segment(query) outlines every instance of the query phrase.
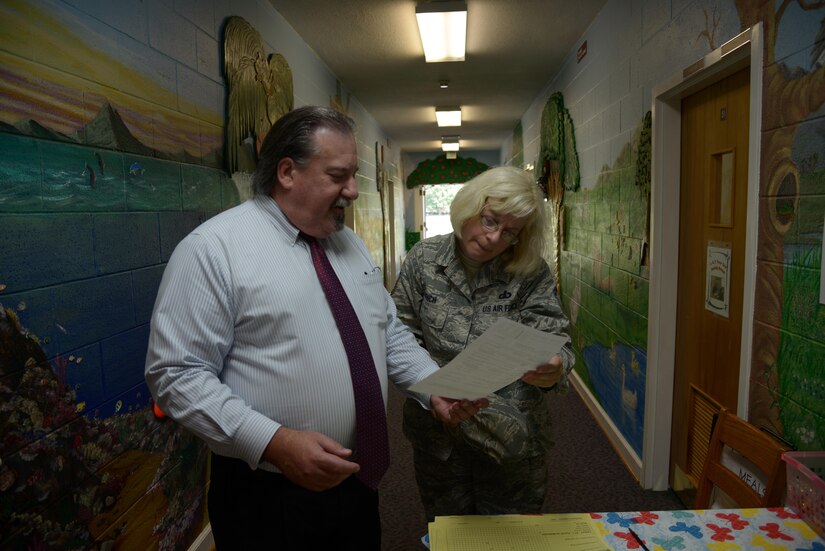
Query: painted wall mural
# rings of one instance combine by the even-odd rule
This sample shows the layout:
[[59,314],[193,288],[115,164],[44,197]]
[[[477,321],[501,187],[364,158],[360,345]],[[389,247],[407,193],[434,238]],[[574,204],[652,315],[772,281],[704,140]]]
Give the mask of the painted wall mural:
[[[151,398],[143,379],[148,323],[163,264],[180,238],[211,215],[239,201],[236,189],[223,172],[206,167],[0,132],[0,230],[5,240],[0,252],[0,480],[0,544],[3,549],[74,549],[94,546],[184,548],[204,526],[206,450],[202,443],[167,421],[158,421],[151,414]],[[66,169],[93,163],[97,175]]]
[[[88,18],[83,17],[63,3],[10,1],[0,4],[0,18],[7,29],[15,29],[14,37],[5,32],[0,40],[0,91],[4,100],[0,105],[0,131],[15,133],[51,140],[128,152],[163,159],[219,167],[222,163],[223,136],[222,111],[219,104],[216,87],[204,85],[199,94],[184,98],[178,96],[174,65],[170,66],[136,42],[131,43],[111,34],[102,34]],[[97,163],[83,163],[77,171],[89,176],[99,168]]]
[[648,297],[649,281],[643,276],[642,255],[647,238],[650,190],[635,182],[640,150],[644,151],[644,123],[636,129],[632,142],[625,145],[613,163],[601,171],[595,188],[565,193],[563,248],[561,255],[562,300],[571,321],[571,335],[577,355],[576,371],[632,448],[641,456],[644,428]]
[[[177,242],[203,220],[243,199],[222,168],[224,87],[220,75],[211,80],[103,21],[104,14],[87,15],[67,2],[6,0],[0,8],[0,44],[0,268],[0,549],[135,548],[185,549],[205,524],[203,515],[206,457],[204,445],[170,422],[154,419],[142,373],[149,319],[164,264]],[[672,66],[674,56],[697,57],[756,21],[764,21],[766,42],[756,314],[750,407],[751,420],[774,426],[801,449],[825,449],[825,307],[818,302],[825,189],[825,109],[821,3],[703,0],[686,4],[672,28],[644,36],[649,51],[633,50],[636,75]],[[647,238],[647,192],[637,179],[644,162],[646,121],[635,119],[607,155],[583,157],[582,168],[598,166],[592,185],[565,193],[561,280],[564,306],[571,319],[580,375],[634,449],[640,451],[645,389],[648,282],[645,258]],[[382,202],[371,178],[359,176],[359,190],[364,190],[354,221],[379,265],[383,260]],[[168,3],[118,3],[117,10],[162,10],[152,23],[166,23]],[[184,43],[181,55],[195,57],[195,46]]]
[[222,110],[216,98],[223,85],[186,74],[200,86],[189,95],[182,93],[174,76],[186,71],[144,44],[118,33],[64,3],[47,1],[5,2],[0,5],[0,72],[0,235],[0,428],[0,549],[186,549],[205,526],[206,447],[171,421],[155,419],[143,375],[149,319],[164,263],[180,239],[209,216],[239,202],[238,190],[222,170]]
[[[328,69],[297,36],[274,37],[269,23],[285,23],[275,11],[263,4],[212,2],[65,2],[61,0],[10,0],[0,3],[0,181],[0,348],[0,549],[187,549],[204,528],[208,454],[204,444],[168,419],[155,418],[143,371],[152,309],[164,267],[179,240],[211,216],[241,202],[250,192],[248,172],[225,173],[224,152],[224,105],[232,103],[239,118],[242,102],[228,102],[222,53],[229,9],[261,17],[269,29],[265,43],[283,46],[308,69],[303,81],[314,103],[326,98],[341,111],[350,108],[349,94],[328,82]],[[238,40],[252,41],[253,50],[241,50],[232,78],[260,78],[259,88],[240,92],[267,103],[251,127],[234,127],[243,152],[254,149],[257,138],[292,99],[288,67],[264,57],[259,35],[246,29]],[[381,265],[384,240],[380,197],[373,180],[359,178],[362,197],[355,212],[376,262]],[[365,124],[360,135],[377,138],[381,131]]]
[[763,200],[760,210],[760,236],[758,282],[760,292],[756,307],[756,318],[761,322],[755,332],[753,379],[751,398],[752,416],[773,427],[799,449],[825,449],[825,373],[825,307],[818,299],[822,254],[822,233],[825,185],[825,74],[825,6],[821,3],[783,2],[777,5],[738,1],[737,6],[744,28],[762,20],[765,27],[766,52],[763,82],[763,127],[761,176]]
[[[56,356],[51,367],[36,337],[23,328],[14,309],[0,306],[0,369],[4,378],[0,388],[0,452],[4,460],[0,474],[0,513],[3,517],[2,542],[3,549],[83,549],[92,547],[126,549],[180,549],[193,539],[202,524],[191,520],[204,517],[205,449],[194,437],[177,430],[172,423],[157,423],[146,406],[148,392],[145,388],[125,393],[119,399],[88,409],[75,389],[86,386],[82,374],[83,355]],[[23,371],[13,368],[25,364]]]
[[447,159],[444,153],[432,159],[428,159],[420,162],[407,178],[406,183],[407,188],[425,185],[461,183],[465,182],[484,171],[490,169],[488,165],[472,157],[464,157],[458,156],[454,159]]
[[520,119],[513,131],[512,137],[511,156],[510,164],[514,166],[521,167],[528,171],[533,169],[534,167],[525,166],[524,153],[524,136],[522,123]]
[[[377,191],[375,181],[358,172],[356,179],[359,191],[358,208],[353,210],[353,229],[364,241],[376,266],[384,270],[384,237],[385,227],[382,214],[383,210],[382,196]],[[366,193],[362,190],[370,190]]]
[[573,123],[569,112],[564,106],[563,94],[557,92],[550,96],[542,112],[541,123],[540,148],[538,162],[539,184],[548,200],[550,208],[550,225],[553,238],[552,262],[557,290],[561,291],[560,264],[561,239],[564,232],[563,223],[564,190],[577,191],[580,185],[579,158],[576,149]]
[[[825,23],[825,4],[789,1],[756,3],[743,0],[731,2],[699,2],[682,12],[660,33],[648,36],[653,52],[639,55],[653,67],[669,65],[681,38],[690,44],[678,53],[689,62],[760,21],[764,26],[765,45],[757,282],[749,418],[753,423],[771,428],[801,449],[825,449],[825,306],[819,303],[825,187]],[[562,264],[562,299],[573,323],[572,333],[579,357],[577,371],[633,449],[641,455],[646,364],[648,293],[647,253],[649,234],[650,113],[646,115],[628,141],[599,168],[595,182],[578,192],[565,194]]]

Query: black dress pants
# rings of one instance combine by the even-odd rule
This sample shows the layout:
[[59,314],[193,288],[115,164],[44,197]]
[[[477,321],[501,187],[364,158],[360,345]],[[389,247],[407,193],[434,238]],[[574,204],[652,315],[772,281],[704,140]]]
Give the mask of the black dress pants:
[[366,486],[352,475],[338,486],[321,492],[310,491],[293,483],[281,474],[251,469],[244,461],[212,454],[211,478],[208,496],[208,512],[217,551],[250,550],[294,551],[310,549],[330,549],[380,551],[381,527],[378,509],[378,493]]

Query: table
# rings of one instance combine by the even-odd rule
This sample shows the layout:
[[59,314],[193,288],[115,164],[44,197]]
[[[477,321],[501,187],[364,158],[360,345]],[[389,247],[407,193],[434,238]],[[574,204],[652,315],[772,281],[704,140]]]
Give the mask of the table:
[[699,550],[726,551],[730,550],[799,551],[825,551],[825,541],[807,524],[789,508],[768,508],[764,509],[721,509],[590,513],[603,535],[605,542],[615,550],[638,550],[643,549],[629,530],[635,532],[643,540],[650,551]]

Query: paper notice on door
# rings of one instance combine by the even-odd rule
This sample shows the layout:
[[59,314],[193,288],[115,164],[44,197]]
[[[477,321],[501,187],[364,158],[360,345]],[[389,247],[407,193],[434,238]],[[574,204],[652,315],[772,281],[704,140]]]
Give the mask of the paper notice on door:
[[709,244],[707,248],[707,263],[706,286],[705,309],[727,318],[729,317],[731,250],[728,246]]
[[433,374],[410,387],[411,391],[457,399],[476,399],[487,396],[518,379],[526,372],[546,363],[554,355],[558,353],[567,341],[567,337],[542,332],[510,320],[501,318],[450,362]]

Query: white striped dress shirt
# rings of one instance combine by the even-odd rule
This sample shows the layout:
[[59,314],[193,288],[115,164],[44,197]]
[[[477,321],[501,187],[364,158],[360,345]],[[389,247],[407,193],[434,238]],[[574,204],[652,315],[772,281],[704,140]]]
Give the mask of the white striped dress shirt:
[[[194,230],[175,249],[164,271],[152,318],[145,373],[148,386],[161,410],[206,441],[216,454],[244,459],[251,467],[275,471],[275,467],[259,459],[279,426],[322,433],[354,450],[355,410],[347,357],[329,307],[314,270],[308,247],[271,197],[258,196],[212,218]],[[397,316],[395,306],[383,285],[383,278],[362,241],[348,227],[320,241],[357,314],[369,342],[386,403],[388,379],[403,390],[438,369],[436,365]]]

